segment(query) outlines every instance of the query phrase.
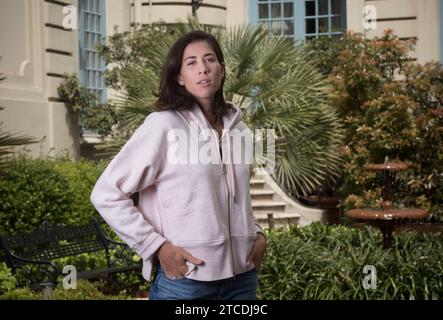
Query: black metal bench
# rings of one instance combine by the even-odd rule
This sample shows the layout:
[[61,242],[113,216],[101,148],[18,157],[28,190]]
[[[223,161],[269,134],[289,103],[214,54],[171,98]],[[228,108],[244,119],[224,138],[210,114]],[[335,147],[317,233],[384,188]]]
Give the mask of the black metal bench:
[[60,276],[66,276],[63,272],[63,268],[57,265],[54,260],[71,256],[101,251],[105,253],[107,266],[96,270],[77,270],[77,279],[89,279],[104,278],[111,274],[132,271],[141,271],[142,265],[141,261],[135,262],[131,259],[135,254],[126,244],[115,241],[107,237],[97,221],[94,220],[87,224],[76,226],[56,226],[44,224],[35,232],[9,236],[0,236],[0,247],[3,252],[3,259],[14,274],[19,270],[24,270],[29,286],[34,287],[39,286],[43,283],[49,283],[56,284]]

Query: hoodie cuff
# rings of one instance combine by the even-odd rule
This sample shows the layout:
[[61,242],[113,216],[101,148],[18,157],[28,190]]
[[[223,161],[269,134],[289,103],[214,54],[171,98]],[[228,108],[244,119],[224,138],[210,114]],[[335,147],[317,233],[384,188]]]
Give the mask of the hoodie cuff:
[[136,247],[136,250],[140,256],[143,260],[143,261],[147,261],[151,258],[164,242],[166,242],[166,239],[159,234],[155,232],[154,233],[144,240],[140,247],[143,247],[139,250],[138,251]]
[[255,223],[256,232],[257,234],[259,233],[263,234],[267,241],[267,237],[266,234],[260,225],[256,222]]

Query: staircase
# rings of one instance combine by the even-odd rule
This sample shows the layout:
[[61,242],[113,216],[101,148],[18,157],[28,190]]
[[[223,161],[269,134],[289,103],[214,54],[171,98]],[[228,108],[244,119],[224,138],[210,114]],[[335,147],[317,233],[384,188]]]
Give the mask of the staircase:
[[[317,221],[325,222],[326,218],[325,211],[320,209],[311,208],[303,205],[287,196],[270,175],[265,172],[255,170],[250,182],[252,207],[254,215],[257,219],[262,228],[269,228],[270,226],[277,228],[292,225],[298,225],[302,226]],[[270,220],[270,214],[272,218]]]

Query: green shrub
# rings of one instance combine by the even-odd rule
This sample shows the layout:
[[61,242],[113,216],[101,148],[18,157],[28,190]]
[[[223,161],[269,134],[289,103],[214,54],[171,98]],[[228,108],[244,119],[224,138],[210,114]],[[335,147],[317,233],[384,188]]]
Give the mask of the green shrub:
[[89,90],[81,86],[80,82],[76,74],[64,74],[64,80],[60,86],[57,89],[59,97],[63,100],[66,106],[70,112],[81,117],[81,123],[84,128],[93,130],[100,135],[105,136],[111,133],[113,127],[118,121],[115,108],[112,103],[102,104],[99,103],[97,95],[93,93]]
[[40,226],[43,221],[53,224],[75,225],[87,223],[94,217],[98,217],[90,201],[90,194],[94,185],[100,174],[101,169],[91,162],[84,161],[78,162],[73,162],[63,159],[54,160],[36,159],[30,159],[25,156],[20,156],[9,165],[0,181],[0,233],[11,233],[28,232]]
[[45,220],[51,223],[64,222],[65,218],[73,216],[75,213],[72,209],[72,204],[74,201],[74,195],[69,185],[68,179],[53,169],[53,164],[47,161],[41,160],[31,160],[22,159],[11,162],[9,167],[5,170],[5,174],[0,180],[0,210],[1,232],[5,233],[30,231],[36,228]]
[[[443,282],[441,276],[443,272],[443,234],[433,235],[406,233],[394,234],[393,249],[382,250],[382,236],[379,231],[370,227],[361,230],[340,226],[327,226],[316,223],[303,228],[295,227],[285,230],[274,230],[269,232],[268,250],[262,265],[258,295],[259,299],[443,299]],[[364,289],[362,282],[365,276],[363,269],[366,264],[375,266],[377,273],[377,289]]]
[[37,293],[28,288],[16,288],[18,289],[11,290],[0,295],[0,300],[41,300],[43,297],[41,293]]
[[[100,282],[92,282],[84,280],[78,280],[76,289],[66,289],[61,285],[60,285],[53,289],[50,296],[50,300],[121,300],[129,299],[131,298],[123,294],[115,295],[107,295],[100,291]],[[33,291],[28,288],[20,288],[12,290],[0,295],[0,300],[43,300],[44,296],[42,291]]]
[[[103,169],[102,163],[96,163],[82,159],[81,161],[73,162],[66,158],[46,159],[31,159],[25,155],[20,155],[11,164],[0,181],[0,232],[8,234],[32,231],[40,226],[44,220],[52,224],[75,225],[88,223],[92,218],[96,218],[101,224],[106,234],[116,240],[120,240],[117,236],[96,212],[90,201],[90,195],[95,184]],[[115,294],[125,291],[128,295],[145,289],[148,283],[141,278],[140,272],[130,272],[113,275],[112,285],[102,288],[106,293]],[[62,271],[64,265],[74,265],[80,271],[92,270],[106,267],[106,258],[104,252],[83,254],[78,256],[68,257],[54,261]],[[12,287],[12,279],[3,283],[2,278],[8,279],[9,274],[7,270],[0,269],[0,292]],[[19,284],[27,283],[27,276],[18,271],[17,278]],[[131,252],[128,257],[128,261],[140,258]],[[116,251],[110,250],[111,260],[116,255]]]
[[90,201],[90,195],[94,186],[100,175],[102,170],[98,165],[91,161],[83,159],[80,161],[75,162],[64,160],[56,160],[53,167],[55,171],[67,179],[72,195],[72,202],[69,208],[74,215],[67,217],[64,223],[69,225],[80,224],[89,222],[92,217],[99,218],[94,207],[93,206]]
[[409,164],[411,169],[396,175],[396,180],[393,186],[394,201],[397,206],[419,207],[429,209],[431,220],[443,220],[443,116],[441,111],[443,107],[443,68],[439,62],[432,62],[422,65],[411,61],[409,54],[415,42],[401,40],[389,30],[383,36],[372,39],[365,38],[361,34],[347,33],[338,41],[323,39],[311,45],[318,54],[319,66],[324,73],[329,74],[329,79],[332,86],[331,102],[345,123],[345,144],[343,152],[345,156],[344,174],[342,178],[341,193],[346,198],[346,209],[356,207],[377,206],[381,199],[380,177],[363,169],[365,164],[399,160]]
[[[103,293],[110,295],[133,295],[140,291],[148,290],[149,282],[145,281],[142,276],[140,271],[129,271],[131,272],[126,272],[108,275],[109,279],[98,286]],[[94,253],[85,253],[80,255],[67,257],[53,261],[62,271],[64,266],[69,265],[75,266],[78,271],[85,271],[107,268],[105,252],[96,252]],[[141,258],[133,252],[128,252],[125,256],[125,260],[128,263],[137,263]],[[117,261],[117,251],[111,249],[109,253],[111,261]],[[60,277],[59,282],[62,283],[62,277]]]
[[11,272],[11,270],[7,267],[5,263],[1,262],[0,263],[0,294],[10,291],[16,288],[17,282],[16,278],[14,276]]
[[113,296],[107,295],[99,290],[100,283],[93,282],[84,280],[78,280],[76,289],[64,289],[62,285],[57,286],[53,291],[51,296],[51,300],[109,300],[124,299],[128,299],[128,297],[124,295],[117,295]]
[[[103,294],[110,295],[122,295],[133,296],[148,289],[150,282],[144,280],[140,271],[130,271],[111,274],[97,282],[97,287]],[[52,281],[52,278],[49,278],[47,273],[39,273],[39,271],[34,269],[31,277],[34,282],[30,283],[30,277],[29,272],[32,265],[28,265],[18,269],[13,276],[7,267],[0,268],[0,293],[9,291],[17,287],[28,287],[35,288],[40,283]],[[62,273],[65,266],[74,266],[77,272],[96,270],[107,268],[107,262],[104,250],[99,252],[85,253],[79,255],[66,257],[53,260],[52,261]],[[125,262],[122,262],[121,257],[116,250],[110,249],[109,254],[114,267],[123,266],[130,263],[134,264],[140,260],[139,256],[132,252],[128,252],[125,258]],[[60,286],[63,282],[63,278],[68,274],[60,274],[57,279],[57,284]]]

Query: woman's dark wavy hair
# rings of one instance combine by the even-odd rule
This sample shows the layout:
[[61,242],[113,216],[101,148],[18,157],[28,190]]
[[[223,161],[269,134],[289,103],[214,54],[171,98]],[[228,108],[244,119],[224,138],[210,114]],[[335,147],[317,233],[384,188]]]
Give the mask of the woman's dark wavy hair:
[[[156,111],[171,110],[182,110],[191,109],[194,104],[198,103],[191,94],[187,92],[185,88],[179,85],[177,78],[181,69],[183,56],[185,48],[191,43],[195,42],[204,41],[208,43],[213,49],[220,64],[224,66],[224,59],[222,50],[217,40],[210,34],[203,31],[191,31],[186,33],[177,40],[171,48],[164,64],[161,76],[159,91],[159,97],[153,106]],[[214,102],[214,112],[217,117],[224,115],[228,107],[224,99],[223,92],[225,77],[222,77],[220,89],[215,93]]]

